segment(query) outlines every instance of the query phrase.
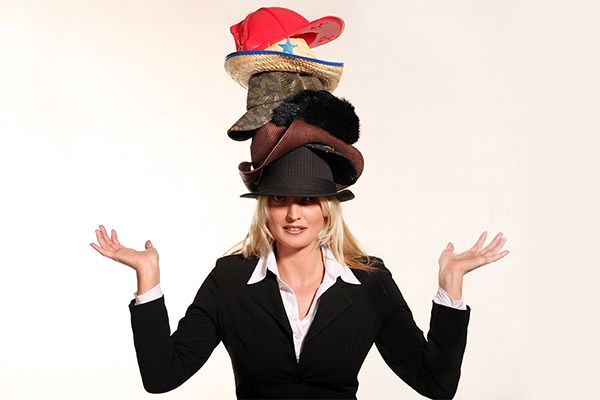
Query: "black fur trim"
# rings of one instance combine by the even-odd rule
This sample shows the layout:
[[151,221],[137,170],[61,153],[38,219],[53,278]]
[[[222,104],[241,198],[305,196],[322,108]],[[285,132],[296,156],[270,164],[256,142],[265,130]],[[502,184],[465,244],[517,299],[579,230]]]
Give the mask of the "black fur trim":
[[338,98],[325,90],[317,91],[306,90],[288,99],[273,110],[272,122],[279,126],[289,126],[296,119],[301,119],[310,124],[317,126],[349,144],[355,143],[359,137],[359,119],[354,110],[354,107],[347,100]]

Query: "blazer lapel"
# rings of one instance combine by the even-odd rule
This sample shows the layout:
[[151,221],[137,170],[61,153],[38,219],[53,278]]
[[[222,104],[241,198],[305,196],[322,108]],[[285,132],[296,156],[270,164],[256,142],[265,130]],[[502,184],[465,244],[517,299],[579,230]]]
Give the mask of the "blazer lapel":
[[252,297],[260,306],[274,318],[280,326],[287,334],[290,339],[292,338],[292,330],[282,301],[277,282],[276,277],[271,271],[268,271],[266,277],[262,280],[250,286],[253,292]]
[[341,280],[338,276],[336,283],[325,292],[321,297],[315,317],[310,327],[304,342],[305,345],[316,336],[345,310],[353,304],[352,299],[346,294],[345,287],[351,285]]

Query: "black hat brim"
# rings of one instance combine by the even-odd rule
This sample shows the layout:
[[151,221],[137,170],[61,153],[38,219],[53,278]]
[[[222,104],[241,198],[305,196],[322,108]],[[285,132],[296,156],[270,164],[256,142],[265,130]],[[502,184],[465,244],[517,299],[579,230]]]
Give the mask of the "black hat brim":
[[286,196],[309,197],[325,197],[334,196],[341,202],[351,200],[355,198],[355,196],[352,191],[348,190],[348,189],[333,193],[317,193],[308,191],[292,190],[287,190],[283,189],[279,190],[275,189],[270,190],[258,191],[255,192],[243,194],[239,197],[244,198],[256,198],[260,196]]

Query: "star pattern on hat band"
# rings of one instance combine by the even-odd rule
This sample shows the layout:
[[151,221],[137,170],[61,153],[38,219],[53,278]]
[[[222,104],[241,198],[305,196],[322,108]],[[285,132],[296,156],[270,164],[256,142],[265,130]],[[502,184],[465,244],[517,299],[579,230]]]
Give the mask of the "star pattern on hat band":
[[287,38],[285,43],[281,44],[277,44],[282,48],[282,52],[286,54],[294,54],[294,50],[293,49],[298,46],[291,43],[290,38]]

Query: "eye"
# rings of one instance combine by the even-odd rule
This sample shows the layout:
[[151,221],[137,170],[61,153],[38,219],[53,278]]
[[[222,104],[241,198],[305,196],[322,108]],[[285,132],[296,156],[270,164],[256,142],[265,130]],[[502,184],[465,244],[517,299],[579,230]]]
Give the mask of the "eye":
[[272,196],[271,195],[272,200],[276,203],[281,203],[286,201],[286,196],[276,195]]
[[304,197],[303,200],[304,203],[307,204],[313,204],[318,203],[318,197]]

